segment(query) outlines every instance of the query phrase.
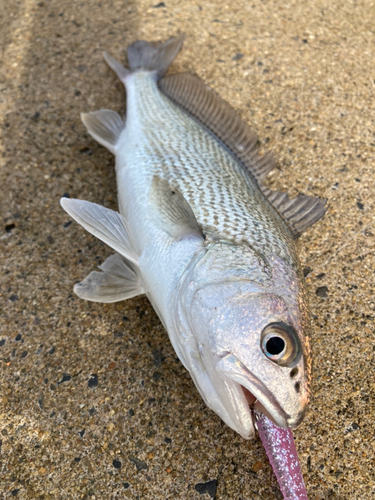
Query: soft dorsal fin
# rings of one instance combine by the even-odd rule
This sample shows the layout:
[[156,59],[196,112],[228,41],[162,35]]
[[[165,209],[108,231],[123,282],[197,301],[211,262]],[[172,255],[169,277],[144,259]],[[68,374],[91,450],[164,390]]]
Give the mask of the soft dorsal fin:
[[260,189],[289,226],[294,236],[298,237],[302,232],[323,216],[326,210],[326,200],[302,195],[290,200],[286,193],[272,191],[262,185],[262,181],[275,165],[273,155],[269,152],[260,157],[258,149],[258,138],[254,131],[241,118],[235,110],[214,91],[210,88],[197,76],[187,73],[164,77],[159,83],[161,91],[175,103],[198,121],[224,144],[256,181]]
[[105,262],[99,267],[103,272],[93,271],[81,282],[74,285],[74,292],[81,298],[87,300],[96,302],[109,303],[125,300],[140,295],[144,293],[136,266],[118,254],[114,254],[105,260]]
[[263,186],[262,191],[267,198],[288,224],[294,237],[297,238],[307,229],[321,218],[327,210],[326,199],[316,197],[312,197],[300,194],[292,200],[288,197],[287,193],[271,190]]
[[98,238],[134,264],[138,265],[138,255],[135,248],[127,222],[119,213],[94,203],[82,200],[75,199],[61,198],[60,202],[62,206],[69,215],[80,224],[89,232]]
[[193,212],[187,201],[178,189],[171,186],[167,180],[163,179],[157,175],[154,175],[149,196],[150,201],[155,207],[154,215],[159,226],[172,237],[176,239],[181,239],[186,237],[193,236],[204,239],[204,237]]

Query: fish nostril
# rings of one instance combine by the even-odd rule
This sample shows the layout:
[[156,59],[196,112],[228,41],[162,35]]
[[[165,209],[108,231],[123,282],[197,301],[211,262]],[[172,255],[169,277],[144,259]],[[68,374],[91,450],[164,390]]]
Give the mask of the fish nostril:
[[290,373],[290,377],[293,378],[297,375],[299,370],[298,371],[298,367],[294,367],[291,371]]
[[301,383],[297,382],[294,387],[295,387],[295,391],[298,393],[300,390],[300,384]]

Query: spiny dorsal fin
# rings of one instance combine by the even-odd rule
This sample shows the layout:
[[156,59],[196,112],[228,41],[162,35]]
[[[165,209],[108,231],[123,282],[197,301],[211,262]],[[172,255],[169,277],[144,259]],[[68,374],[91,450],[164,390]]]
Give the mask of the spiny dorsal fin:
[[203,82],[198,76],[186,73],[164,77],[159,84],[161,91],[195,118],[221,140],[256,179],[259,185],[268,173],[274,168],[275,164],[272,153],[267,153],[261,158],[258,153],[258,138],[255,132],[241,118],[235,110],[214,91]]
[[150,201],[156,206],[155,215],[159,226],[166,232],[175,239],[179,239],[191,236],[198,237],[204,239],[204,237],[193,212],[189,204],[177,188],[171,186],[167,180],[163,179],[157,175],[154,175],[149,195]]
[[256,181],[260,189],[274,207],[288,224],[294,236],[298,237],[302,232],[323,216],[326,210],[326,200],[302,195],[292,200],[284,193],[269,190],[261,182],[274,167],[275,163],[272,153],[268,152],[260,158],[258,148],[258,138],[254,131],[241,118],[235,110],[214,91],[210,88],[198,77],[189,73],[183,73],[163,78],[159,83],[161,91],[176,104],[187,112],[197,120],[226,146],[237,160],[243,165]]
[[293,236],[297,238],[308,228],[320,219],[324,215],[328,208],[326,205],[327,200],[322,198],[306,196],[307,195],[300,194],[291,200],[285,192],[274,191],[264,187],[261,188],[263,193],[287,223],[292,232]]

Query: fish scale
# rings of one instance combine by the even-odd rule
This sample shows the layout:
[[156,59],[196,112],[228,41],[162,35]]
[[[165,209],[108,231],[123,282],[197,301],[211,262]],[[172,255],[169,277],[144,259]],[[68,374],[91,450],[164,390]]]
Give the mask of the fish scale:
[[[160,175],[178,188],[189,203],[199,223],[207,235],[213,235],[216,239],[232,241],[236,243],[244,242],[263,254],[276,253],[282,258],[295,261],[295,254],[291,234],[279,216],[270,206],[256,185],[238,163],[210,134],[162,95],[153,76],[148,73],[135,73],[130,84],[135,90],[128,89],[133,101],[128,107],[127,122],[131,128],[135,122],[139,130],[133,130],[137,144],[137,155],[134,159],[125,152],[124,167],[118,166],[125,169],[136,160],[135,168],[147,170],[149,187],[153,175]],[[127,151],[131,150],[132,144],[127,144]],[[162,128],[157,126],[161,120]],[[173,161],[167,160],[172,155]]]

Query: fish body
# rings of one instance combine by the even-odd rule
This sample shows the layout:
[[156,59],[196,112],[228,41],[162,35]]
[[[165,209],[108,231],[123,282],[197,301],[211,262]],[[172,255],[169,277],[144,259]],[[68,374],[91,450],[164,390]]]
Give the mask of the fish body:
[[[262,187],[261,180],[268,168],[266,159],[259,159],[245,127],[204,85],[188,76],[182,82],[160,78],[181,47],[182,39],[177,37],[159,45],[136,41],[128,50],[129,72],[108,55],[106,59],[125,84],[127,95],[126,123],[116,112],[104,110],[82,116],[90,134],[115,154],[119,213],[83,201],[63,199],[62,206],[83,226],[115,249],[116,253],[101,266],[102,272],[93,272],[74,289],[78,295],[89,300],[111,302],[146,293],[167,331],[177,355],[191,375],[203,399],[226,423],[245,438],[253,437],[255,430],[253,409],[260,411],[280,427],[296,427],[301,421],[309,400],[310,360],[310,321],[304,282],[293,239],[293,233],[313,222],[324,213],[324,204],[305,197],[295,201]],[[208,99],[211,107],[217,102],[224,123],[219,127],[214,114],[208,112],[206,122],[202,115]],[[193,97],[190,103],[185,99],[184,85]],[[228,136],[228,130],[234,122],[233,134]]]

